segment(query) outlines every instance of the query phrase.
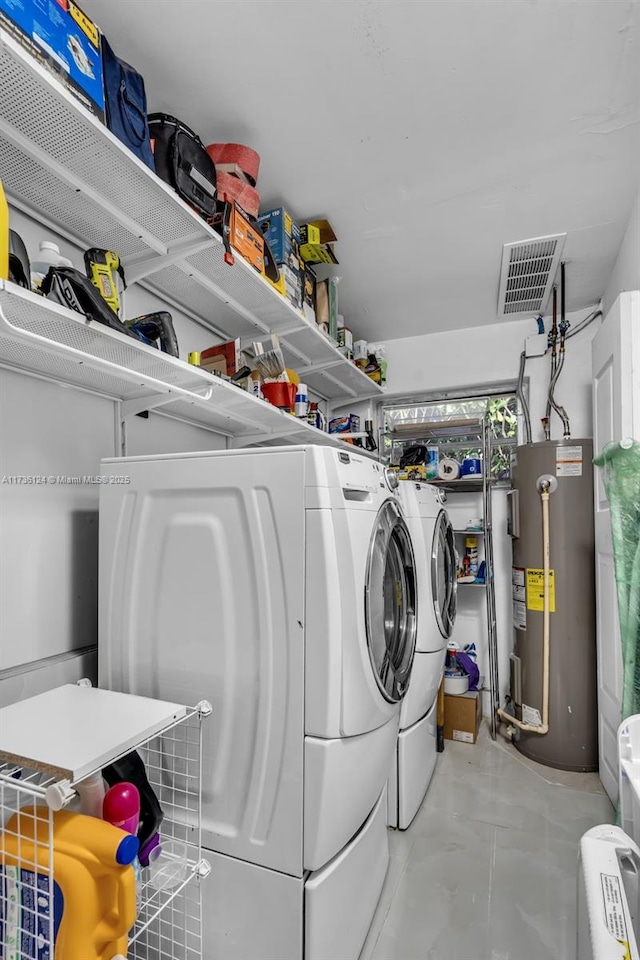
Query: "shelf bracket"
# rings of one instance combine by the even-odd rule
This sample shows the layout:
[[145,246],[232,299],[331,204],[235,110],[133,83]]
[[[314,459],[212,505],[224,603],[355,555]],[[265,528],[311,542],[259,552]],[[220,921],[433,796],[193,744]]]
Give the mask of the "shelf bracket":
[[155,257],[145,257],[137,260],[133,259],[127,264],[126,271],[127,284],[132,285],[161,270],[168,266],[174,265],[187,257],[201,252],[215,245],[216,241],[213,236],[204,239],[200,236],[190,241],[169,249],[166,254],[162,254]]
[[[145,411],[155,409],[166,404],[182,398],[170,390],[166,393],[151,395],[146,398],[124,401],[121,403],[121,415],[123,420],[129,417]],[[201,400],[207,401],[213,396],[213,386],[207,388],[205,392],[201,394],[194,394]]]

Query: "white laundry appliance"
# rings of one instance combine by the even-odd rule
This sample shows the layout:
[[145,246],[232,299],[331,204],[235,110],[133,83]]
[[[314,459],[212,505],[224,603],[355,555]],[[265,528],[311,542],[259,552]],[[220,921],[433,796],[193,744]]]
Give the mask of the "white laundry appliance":
[[608,824],[594,827],[585,833],[580,842],[578,889],[578,917],[577,954],[578,960],[640,960],[640,838],[640,715],[636,715],[621,723],[618,732],[620,827]]
[[204,697],[213,703],[213,718],[206,728],[203,765],[203,844],[214,869],[202,888],[205,958],[280,960],[356,960],[373,916],[387,869],[386,782],[397,736],[401,701],[407,689],[414,656],[416,585],[410,536],[386,470],[365,455],[316,446],[301,446],[103,460],[103,474],[127,481],[102,484],[100,506],[99,678],[103,687],[195,703]]
[[387,820],[389,826],[405,830],[414,818],[427,791],[436,762],[437,730],[436,704],[437,694],[444,667],[447,640],[451,637],[456,614],[457,591],[455,537],[447,513],[443,508],[444,496],[441,489],[413,481],[402,481],[399,486],[399,496],[414,548],[416,564],[417,599],[417,625],[416,652],[409,689],[401,707],[399,732],[389,782]]

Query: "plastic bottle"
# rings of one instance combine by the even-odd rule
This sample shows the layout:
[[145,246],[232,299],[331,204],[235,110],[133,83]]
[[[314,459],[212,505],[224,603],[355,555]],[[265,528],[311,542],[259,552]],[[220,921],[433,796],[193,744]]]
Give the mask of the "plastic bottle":
[[[5,942],[11,942],[10,922],[20,938],[16,956],[45,957],[41,944],[49,938],[49,915],[54,914],[54,943],[46,954],[60,960],[110,960],[117,955],[127,956],[128,933],[136,919],[136,896],[135,875],[130,866],[138,851],[138,839],[101,820],[64,810],[53,813],[53,889],[49,895],[49,821],[47,817],[34,819],[32,806],[16,813],[7,824],[2,835],[3,866],[17,868],[17,876],[6,900],[0,898],[0,920],[4,925]],[[3,909],[13,897],[16,901],[10,914],[3,915]],[[36,894],[38,903],[37,916],[34,907]]]
[[54,242],[50,241],[41,241],[39,245],[39,250],[36,258],[31,264],[31,284],[33,289],[38,290],[43,280],[51,266],[64,266],[73,267],[72,261],[61,255],[58,245]]
[[143,867],[148,866],[148,854],[159,842],[159,828],[164,816],[156,795],[148,780],[144,763],[135,750],[103,769],[103,775],[109,786],[125,781],[135,784],[138,790],[140,798],[140,821],[137,832],[140,843],[140,850],[139,859]]
[[[474,536],[469,536],[465,538],[465,561],[468,559],[468,575],[477,575],[478,571],[478,539]],[[467,567],[465,562],[465,568]]]
[[140,817],[140,795],[136,785],[130,782],[125,781],[112,785],[104,796],[102,816],[104,820],[130,834],[137,835]]
[[[136,786],[132,783],[124,781],[112,786],[104,796],[103,807],[103,820],[136,837],[140,819],[140,795]],[[142,875],[141,866],[137,855],[132,864],[136,878],[136,905],[139,914],[142,904]]]
[[8,206],[2,185],[2,181],[0,181],[0,280],[4,280],[8,279],[9,272],[8,268],[9,254],[9,215]]
[[105,786],[101,771],[98,772],[86,778],[76,785],[75,789],[80,798],[80,813],[101,819],[103,818],[103,803],[105,795]]
[[307,386],[303,383],[298,383],[296,390],[295,405],[294,412],[296,417],[305,419],[307,417],[309,405],[308,401]]

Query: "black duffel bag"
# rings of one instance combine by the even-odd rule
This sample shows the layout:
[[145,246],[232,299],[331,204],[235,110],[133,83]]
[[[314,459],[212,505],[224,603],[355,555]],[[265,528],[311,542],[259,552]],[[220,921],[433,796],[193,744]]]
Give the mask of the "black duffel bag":
[[216,210],[216,173],[214,164],[197,134],[176,118],[159,113],[149,115],[148,120],[156,173],[166,182],[172,186],[180,196],[206,219],[212,218]]

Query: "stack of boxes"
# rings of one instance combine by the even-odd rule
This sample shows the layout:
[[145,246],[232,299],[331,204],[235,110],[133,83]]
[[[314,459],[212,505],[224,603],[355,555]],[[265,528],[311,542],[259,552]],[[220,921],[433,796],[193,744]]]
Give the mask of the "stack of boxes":
[[280,270],[280,278],[277,284],[271,284],[297,309],[302,311],[303,299],[303,269],[300,254],[300,230],[284,207],[277,207],[265,212],[258,217],[258,224],[269,245],[274,258]]

